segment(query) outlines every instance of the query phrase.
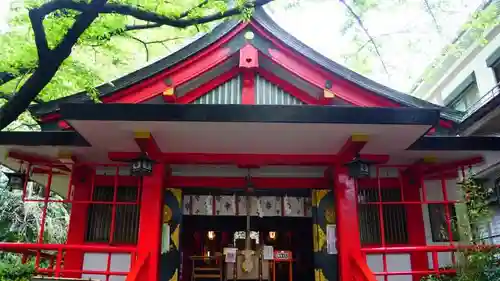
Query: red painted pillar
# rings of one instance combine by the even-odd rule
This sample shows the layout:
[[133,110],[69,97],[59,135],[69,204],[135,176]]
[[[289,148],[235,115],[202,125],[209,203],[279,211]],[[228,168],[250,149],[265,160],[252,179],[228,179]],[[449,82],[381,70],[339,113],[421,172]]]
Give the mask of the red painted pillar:
[[255,72],[246,69],[242,71],[243,88],[242,86],[242,104],[255,104],[256,100],[255,93]]
[[[408,239],[409,245],[414,246],[425,246],[426,242],[424,222],[423,215],[422,204],[405,204]],[[420,194],[421,182],[419,173],[411,173],[411,174],[403,176],[403,183],[404,201],[417,202],[421,201]],[[415,271],[424,271],[428,269],[428,260],[427,253],[423,252],[415,252],[410,254],[412,270]],[[414,275],[412,280],[418,281],[424,276],[422,275]]]
[[161,231],[163,194],[164,184],[166,177],[166,173],[165,164],[161,163],[155,163],[153,169],[153,173],[149,176],[143,177],[143,184],[140,205],[140,211],[139,232],[137,248],[137,253],[139,261],[149,255],[149,260],[140,271],[136,280],[154,281],[158,280],[159,274],[159,262],[161,243]]
[[[88,213],[89,203],[82,204],[78,203],[77,204],[73,203],[70,216],[70,222],[68,231],[67,244],[78,245],[84,244],[85,240],[86,227],[88,218]],[[73,201],[89,201],[91,196],[92,182],[91,178],[94,172],[91,168],[84,166],[74,166],[72,177],[73,191]],[[64,263],[64,270],[81,270],[83,265],[84,252],[80,250],[68,250],[65,256]],[[67,277],[80,278],[82,274],[76,273],[70,273]]]
[[348,168],[342,165],[338,165],[333,168],[334,188],[335,205],[337,226],[337,234],[339,258],[340,281],[349,281],[353,280],[354,274],[351,265],[352,256],[359,258],[361,258],[361,243],[359,235],[359,224],[357,208],[357,194],[354,180],[348,176]]

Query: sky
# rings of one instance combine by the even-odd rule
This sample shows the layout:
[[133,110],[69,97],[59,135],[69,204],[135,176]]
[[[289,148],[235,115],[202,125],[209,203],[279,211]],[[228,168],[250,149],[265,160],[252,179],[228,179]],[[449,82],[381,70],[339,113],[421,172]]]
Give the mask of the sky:
[[[470,15],[484,0],[430,0],[426,2],[436,5],[434,12],[442,32],[437,32],[432,18],[423,5],[425,1],[419,0],[381,0],[379,8],[368,13],[363,18],[364,25],[379,46],[381,58],[368,49],[373,49],[372,45],[368,43],[362,52],[357,52],[359,45],[354,44],[352,33],[342,33],[340,28],[348,15],[346,8],[337,0],[276,0],[265,8],[273,19],[282,27],[298,39],[332,60],[349,67],[345,59],[362,54],[369,56],[365,67],[371,70],[363,74],[380,83],[404,92],[409,92],[431,61],[441,53],[444,47],[456,37],[462,25]],[[0,34],[8,28],[7,21],[10,0],[0,0]],[[358,33],[359,40],[367,40],[366,35]],[[389,74],[385,72],[380,59],[386,64]],[[299,5],[290,5],[297,2]]]
[[4,32],[7,28],[8,27],[7,22],[7,18],[11,0],[0,0],[0,33]]
[[[363,18],[364,25],[380,47],[380,53],[389,70],[389,77],[384,71],[382,65],[372,51],[373,63],[371,72],[363,74],[380,83],[404,92],[409,92],[431,61],[441,53],[446,45],[454,40],[471,13],[477,9],[484,0],[443,0],[434,10],[438,23],[441,27],[441,33],[438,33],[433,20],[423,5],[425,1],[419,0],[382,0],[379,9],[369,13]],[[346,65],[345,58],[356,54],[357,46],[353,45],[352,38],[342,33],[340,29],[348,14],[346,8],[337,0],[301,0],[300,5],[295,8],[283,9],[280,5],[293,0],[279,0],[267,10],[279,25],[297,38],[325,56],[339,63]],[[428,0],[431,4],[440,2],[440,0]],[[369,37],[359,33],[363,41]],[[397,5],[403,1],[405,5]]]

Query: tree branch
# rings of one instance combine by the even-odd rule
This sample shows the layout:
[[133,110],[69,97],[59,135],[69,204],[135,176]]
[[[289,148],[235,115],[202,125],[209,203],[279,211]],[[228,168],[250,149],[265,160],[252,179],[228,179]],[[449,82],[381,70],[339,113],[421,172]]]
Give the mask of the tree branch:
[[143,40],[139,38],[129,34],[126,34],[126,37],[133,39],[142,44],[146,52],[146,61],[149,61],[150,55],[149,48],[148,50],[148,45],[155,44],[161,44],[165,47],[164,43],[170,41],[176,40],[183,39],[183,37],[179,37],[167,38],[162,40],[146,41]]
[[[219,12],[206,16],[192,19],[172,18],[153,12],[147,11],[140,8],[125,4],[112,3],[104,5],[95,11],[102,14],[118,14],[130,16],[140,20],[174,27],[183,28],[194,25],[207,23],[240,14],[243,8],[254,8],[262,6],[274,0],[253,0],[245,3],[244,7],[236,7],[223,12]],[[88,12],[92,9],[89,4],[82,2],[74,2],[70,0],[54,0],[50,6],[48,5],[47,10],[52,12],[57,6],[57,9],[70,9],[82,12]],[[59,3],[55,8],[54,3]]]
[[434,23],[436,29],[439,35],[440,34],[442,33],[441,28],[438,22],[436,17],[433,12],[429,3],[428,0],[423,0],[425,6],[428,13],[431,17]]
[[[80,36],[98,16],[98,11],[108,0],[94,0],[89,4],[86,5],[92,9],[81,13],[77,18],[58,46],[45,54],[45,58],[39,58],[39,62],[38,66],[33,73],[21,87],[17,93],[0,109],[0,130],[6,127],[20,115],[52,79],[65,59],[70,55],[73,47]],[[54,2],[67,1],[61,0],[55,0]]]
[[122,30],[125,31],[130,31],[141,30],[160,27],[164,24],[154,23],[156,24],[152,24],[136,25],[128,25]]
[[146,53],[146,61],[149,61],[149,53],[148,44],[144,41],[141,39],[131,35],[126,34],[128,35],[126,36],[134,40],[135,40],[143,45],[144,48]]
[[45,15],[41,9],[37,8],[29,11],[29,16],[32,27],[34,34],[35,42],[37,49],[39,61],[45,58],[49,52],[49,48],[44,27],[43,24],[43,20]]
[[374,47],[374,49],[383,67],[384,71],[387,75],[390,80],[390,75],[387,67],[379,50],[378,46],[375,41],[373,37],[370,34],[367,29],[364,25],[361,19],[355,12],[350,5],[349,5],[344,1],[346,0],[339,0],[347,9],[349,12],[355,19],[368,38],[371,43]]
[[186,17],[193,11],[198,8],[201,8],[209,2],[208,0],[205,0],[201,2],[196,6],[180,14],[179,19],[185,18]]
[[0,85],[2,85],[15,79],[31,72],[33,70],[30,68],[21,68],[16,71],[19,73],[4,72],[0,72]]
[[58,53],[62,52],[66,57],[70,55],[72,48],[76,43],[81,34],[87,29],[98,16],[99,14],[97,11],[103,6],[104,6],[107,0],[94,0],[87,6],[92,7],[88,11],[77,16],[76,20],[72,27],[68,31],[57,47],[54,50],[54,52]]
[[[0,99],[4,100],[9,101],[11,100],[14,94],[9,94],[2,92],[0,92]],[[40,99],[36,98],[32,101],[35,103],[40,104],[40,103],[44,103],[44,101]]]
[[[223,12],[218,12],[210,15],[192,19],[184,18],[172,18],[134,6],[116,3],[109,3],[105,0],[80,1],[70,0],[51,0],[30,11],[30,18],[32,22],[39,59],[38,65],[30,76],[15,95],[0,109],[0,130],[6,127],[21,114],[52,79],[65,59],[69,56],[78,39],[100,14],[119,14],[136,18],[151,23],[142,26],[136,25],[125,27],[126,31],[137,30],[158,27],[165,25],[180,28],[207,23],[239,14],[248,8],[257,8],[274,0],[251,0],[245,3],[243,7],[236,7]],[[80,12],[70,29],[66,33],[58,45],[54,49],[49,49],[43,23],[44,17],[56,11],[66,9]]]

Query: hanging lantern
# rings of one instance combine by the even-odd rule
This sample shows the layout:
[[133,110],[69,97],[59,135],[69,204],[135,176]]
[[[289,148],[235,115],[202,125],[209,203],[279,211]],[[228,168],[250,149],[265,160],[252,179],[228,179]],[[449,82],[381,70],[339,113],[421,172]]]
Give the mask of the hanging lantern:
[[8,185],[11,191],[14,190],[22,190],[24,189],[24,185],[26,178],[26,174],[20,171],[16,171],[18,172],[5,173],[8,178]]
[[141,155],[139,158],[135,159],[132,161],[131,170],[131,175],[136,176],[146,176],[152,174],[153,166],[155,162],[145,155]]
[[252,181],[251,171],[252,170],[248,169],[248,173],[246,177],[245,176],[246,185],[246,189],[247,193],[253,193],[254,189],[254,185]]
[[359,156],[356,156],[351,162],[345,163],[348,168],[349,176],[356,179],[369,177],[370,176],[370,172],[369,163],[359,158]]

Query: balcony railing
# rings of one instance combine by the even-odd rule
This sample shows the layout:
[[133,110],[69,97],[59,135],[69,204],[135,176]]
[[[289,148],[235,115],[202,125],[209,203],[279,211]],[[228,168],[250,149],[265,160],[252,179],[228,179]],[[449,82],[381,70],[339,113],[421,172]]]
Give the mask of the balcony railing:
[[467,119],[469,117],[480,108],[489,102],[498,95],[500,94],[500,82],[494,86],[494,87],[479,98],[479,99],[466,109],[465,114],[463,118],[463,120]]

